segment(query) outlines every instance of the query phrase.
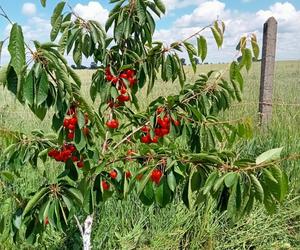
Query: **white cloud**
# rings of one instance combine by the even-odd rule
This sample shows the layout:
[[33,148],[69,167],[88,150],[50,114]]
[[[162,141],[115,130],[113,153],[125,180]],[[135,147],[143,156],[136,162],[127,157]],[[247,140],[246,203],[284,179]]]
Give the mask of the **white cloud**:
[[31,18],[30,18],[26,24],[22,26],[23,32],[24,32],[24,36],[27,41],[38,40],[42,42],[48,41],[50,39],[49,36],[51,29],[51,25],[49,20],[48,19],[44,19],[40,17],[35,16]]
[[[300,35],[299,23],[300,17],[300,10],[298,10],[290,3],[276,3],[270,6],[268,9],[260,10],[255,13],[249,13],[232,10],[226,7],[225,1],[212,0],[202,2],[190,13],[178,18],[170,29],[164,29],[158,30],[155,34],[155,38],[164,40],[168,44],[174,41],[184,39],[195,32],[218,18],[224,21],[226,25],[226,29],[224,43],[223,47],[221,51],[216,50],[216,45],[209,31],[203,33],[208,37],[209,53],[208,61],[212,62],[227,61],[231,60],[235,53],[235,47],[242,34],[249,33],[254,33],[258,36],[259,42],[261,45],[263,24],[269,17],[274,16],[278,22],[278,34],[277,55],[277,59],[300,59],[300,43],[299,45]],[[167,0],[170,1],[177,1],[175,0]]]
[[90,1],[87,5],[81,4],[77,4],[74,8],[74,12],[84,19],[87,20],[94,20],[99,22],[104,25],[108,17],[109,11],[102,6],[99,2],[94,1]]
[[201,4],[190,14],[185,15],[178,19],[175,23],[175,25],[183,27],[189,27],[199,23],[204,24],[204,23],[208,24],[219,17],[219,18],[223,19],[227,17],[229,17],[230,12],[225,10],[225,3],[215,0],[211,1],[208,1]]
[[164,3],[166,7],[166,9],[170,11],[175,9],[182,8],[190,6],[195,6],[200,4],[206,1],[204,0],[163,0]]
[[31,16],[35,14],[36,12],[36,8],[35,4],[27,2],[28,3],[24,3],[22,7],[22,12],[24,15]]

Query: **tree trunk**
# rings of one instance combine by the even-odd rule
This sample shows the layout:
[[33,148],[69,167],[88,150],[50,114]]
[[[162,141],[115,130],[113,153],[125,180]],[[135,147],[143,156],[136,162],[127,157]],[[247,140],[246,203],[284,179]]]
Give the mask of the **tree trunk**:
[[84,225],[81,225],[77,217],[75,215],[75,220],[76,220],[78,228],[79,228],[82,238],[83,246],[83,250],[90,250],[92,249],[91,242],[92,225],[93,223],[93,214],[87,216],[83,224]]
[[93,220],[93,215],[88,215],[84,222],[83,235],[82,234],[83,242],[83,250],[91,250],[92,246],[91,245],[91,236]]

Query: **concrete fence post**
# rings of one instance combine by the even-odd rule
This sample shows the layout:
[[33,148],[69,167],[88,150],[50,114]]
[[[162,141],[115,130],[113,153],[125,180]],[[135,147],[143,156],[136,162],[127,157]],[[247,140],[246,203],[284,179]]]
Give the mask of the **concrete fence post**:
[[277,22],[274,17],[270,17],[264,24],[263,35],[263,42],[262,55],[261,70],[260,89],[259,106],[260,124],[265,127],[272,119],[272,108],[273,86],[274,77],[275,61],[276,48],[277,34]]

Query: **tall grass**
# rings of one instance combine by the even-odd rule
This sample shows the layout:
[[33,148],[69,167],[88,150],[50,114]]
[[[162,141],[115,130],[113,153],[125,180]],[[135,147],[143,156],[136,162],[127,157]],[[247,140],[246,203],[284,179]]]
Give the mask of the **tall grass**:
[[[143,206],[135,195],[130,196],[127,200],[121,201],[112,199],[99,207],[94,225],[93,242],[94,249],[143,249],[147,250],[200,249],[216,249],[220,250],[233,249],[300,249],[300,161],[286,161],[281,165],[288,170],[290,183],[290,191],[287,200],[280,206],[274,215],[267,215],[262,206],[257,204],[252,214],[235,224],[231,224],[224,215],[214,210],[213,202],[209,201],[207,206],[191,211],[187,210],[180,200],[179,194],[173,203],[162,209],[154,205],[149,207]],[[284,146],[284,155],[300,151],[300,110],[298,106],[284,104],[300,104],[300,61],[290,62],[277,62],[274,90],[273,120],[268,130],[261,131],[256,125],[257,121],[259,82],[259,72],[260,64],[256,62],[250,73],[246,75],[244,98],[242,103],[235,103],[233,108],[223,114],[223,120],[229,120],[244,117],[252,118],[255,129],[254,138],[245,142],[241,142],[239,146],[244,154],[255,156],[265,150],[275,147]],[[40,123],[29,111],[16,102],[6,90],[0,90],[0,127],[3,127],[27,133],[36,128],[50,129],[50,116]],[[23,243],[18,246],[12,245],[10,241],[3,242],[0,249],[80,249],[80,236],[75,224],[66,233],[57,233],[49,229],[41,241],[34,246],[30,246]],[[21,177],[14,184],[14,189],[23,194],[28,194],[36,188],[43,180],[43,174],[46,170],[48,176],[53,177],[60,167],[48,162],[45,165],[41,164],[38,169],[33,170],[28,166],[22,166]],[[144,89],[140,94],[144,101],[141,106],[145,108],[150,101],[160,95],[175,94],[179,89],[179,84],[175,83],[160,83],[156,85],[151,95],[147,97]],[[83,91],[88,96],[88,82],[93,71],[79,71],[85,85]],[[205,65],[199,67],[198,72],[206,71],[213,69],[225,69],[227,65]],[[188,67],[188,80],[192,82],[197,78]],[[0,202],[5,194],[4,190],[0,188]]]

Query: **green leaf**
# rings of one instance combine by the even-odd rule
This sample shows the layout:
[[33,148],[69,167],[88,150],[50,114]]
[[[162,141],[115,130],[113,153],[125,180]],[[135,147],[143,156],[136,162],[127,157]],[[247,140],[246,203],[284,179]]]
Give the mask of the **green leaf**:
[[51,31],[50,36],[51,41],[54,41],[56,38],[60,30],[63,18],[63,17],[61,14],[56,20],[55,24],[53,26]]
[[194,72],[196,72],[196,64],[194,58],[194,56],[198,55],[197,54],[196,50],[193,45],[187,42],[184,42],[184,45],[188,53],[189,59],[192,66]]
[[269,168],[270,172],[271,172],[273,177],[277,180],[279,186],[278,189],[280,193],[279,193],[278,197],[276,197],[279,202],[282,202],[284,199],[288,191],[288,178],[286,174],[277,166],[271,166],[273,167]]
[[245,48],[243,51],[243,57],[242,61],[244,61],[244,63],[246,66],[247,71],[249,71],[251,69],[252,63],[252,52],[249,48]]
[[258,59],[260,53],[260,49],[258,45],[256,35],[254,34],[252,34],[251,39],[252,50],[255,58]]
[[46,7],[46,0],[40,0],[42,6],[45,7]]
[[190,175],[187,182],[186,182],[185,186],[183,190],[182,197],[182,199],[184,203],[187,207],[189,209],[191,209],[193,206],[192,188],[192,180],[193,170],[191,174],[190,172]]
[[262,186],[260,182],[256,177],[255,175],[251,174],[250,173],[251,182],[254,188],[255,192],[255,198],[261,202],[263,202],[264,198],[264,191]]
[[224,182],[226,186],[227,187],[229,188],[236,184],[237,180],[238,182],[239,174],[235,172],[229,172],[231,173],[227,173],[225,176]]
[[234,217],[236,215],[237,209],[237,190],[238,182],[239,181],[235,182],[233,186],[230,190],[230,195],[228,200],[227,209],[228,214],[232,217]]
[[215,182],[219,175],[218,172],[212,172],[208,177],[206,180],[206,181],[203,188],[203,193],[204,195],[208,194],[213,186],[214,186]]
[[24,216],[33,208],[38,204],[42,197],[44,197],[47,193],[49,189],[47,188],[49,187],[45,187],[41,189],[37,192],[36,193],[29,201],[24,209],[23,213],[23,217]]
[[171,55],[168,55],[166,60],[165,63],[165,70],[166,78],[168,81],[171,77],[172,79],[172,73],[173,75],[172,68],[172,62]]
[[69,196],[70,195],[75,198],[78,203],[81,204],[83,203],[83,196],[79,189],[74,188],[70,187],[72,188],[65,189],[66,191],[69,195],[66,196]]
[[24,39],[22,29],[19,25],[15,23],[12,27],[10,34],[9,44],[8,46],[8,50],[11,56],[11,59],[10,64],[14,69],[14,70],[19,78],[23,70],[26,63],[25,54]]
[[172,193],[169,187],[167,182],[166,177],[163,177],[161,181],[159,186],[158,187],[155,191],[155,197],[156,201],[161,207],[165,207],[167,204],[171,202],[172,198]]
[[256,158],[256,163],[257,165],[268,162],[273,161],[280,159],[280,156],[283,149],[283,147],[279,148],[277,148],[269,150],[263,153]]
[[219,48],[222,46],[223,42],[223,38],[222,33],[221,35],[215,27],[211,27],[211,30],[213,34],[215,40],[218,47]]
[[176,188],[177,185],[175,176],[174,175],[173,171],[171,171],[167,176],[167,180],[170,190],[174,192]]
[[32,71],[30,71],[29,74],[28,74],[23,86],[24,86],[24,90],[23,95],[25,99],[28,103],[29,105],[33,105],[34,104],[35,94],[34,86],[35,84],[34,72]]
[[41,74],[41,76],[39,80],[39,84],[38,86],[37,93],[36,102],[38,106],[40,105],[47,99],[48,95],[48,80],[47,73],[43,70]]
[[51,23],[52,27],[56,25],[55,24],[60,15],[61,15],[66,2],[62,1],[63,2],[59,2],[56,6],[53,12],[51,19]]
[[198,51],[198,56],[201,58],[202,62],[204,61],[207,55],[207,43],[206,39],[202,36],[201,35],[198,39],[197,37]]
[[160,0],[154,0],[154,2],[159,10],[164,14],[165,14],[166,9],[164,3]]
[[47,217],[49,208],[51,201],[52,200],[47,200],[47,202],[42,205],[39,211],[39,217],[40,223],[44,223],[45,218]]
[[140,25],[144,25],[146,20],[146,8],[144,2],[141,0],[137,0],[136,3],[136,7],[137,15],[139,19],[139,23]]
[[230,80],[235,80],[236,78],[237,72],[239,72],[239,66],[237,62],[235,61],[233,61],[230,66],[230,72],[229,70]]

